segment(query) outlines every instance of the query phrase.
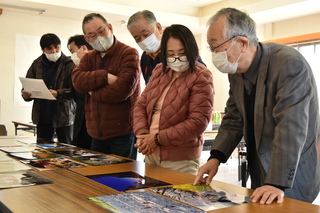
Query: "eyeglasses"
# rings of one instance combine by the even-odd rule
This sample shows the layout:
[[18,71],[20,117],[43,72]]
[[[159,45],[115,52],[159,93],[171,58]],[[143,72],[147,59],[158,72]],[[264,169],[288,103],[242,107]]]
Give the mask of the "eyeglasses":
[[103,35],[105,32],[107,27],[107,25],[104,29],[96,33],[90,33],[90,35],[86,35],[86,37],[89,41],[90,42],[94,41],[97,37],[98,36]]
[[166,61],[170,63],[174,63],[177,59],[182,62],[188,61],[187,60],[187,56],[178,56],[176,57],[168,57],[167,56]]
[[208,47],[207,47],[209,51],[214,52],[216,52],[217,49],[229,41],[239,36],[234,36],[232,37],[221,44],[215,47],[209,45]]

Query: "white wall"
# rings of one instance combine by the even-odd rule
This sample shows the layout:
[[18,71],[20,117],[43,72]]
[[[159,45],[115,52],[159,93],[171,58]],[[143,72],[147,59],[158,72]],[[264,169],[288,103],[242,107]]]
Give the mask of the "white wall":
[[[14,81],[15,63],[19,60],[25,60],[23,58],[15,59],[15,55],[16,34],[37,36],[41,37],[43,34],[51,32],[57,34],[62,40],[66,40],[71,36],[75,34],[81,34],[81,24],[82,20],[71,20],[46,17],[47,16],[20,14],[22,13],[7,12],[4,10],[2,15],[0,15],[0,74],[0,123],[4,123],[7,127],[10,135],[14,135],[14,127],[11,120],[31,121],[31,107],[14,106]],[[312,15],[275,23],[271,23],[258,26],[257,29],[259,40],[262,41],[310,33],[319,32],[320,24],[318,21],[320,17],[320,13]],[[206,48],[206,33],[196,36],[197,41],[200,49],[200,54],[206,64],[213,74],[216,95],[215,98],[215,110],[223,111],[228,97],[228,92],[229,84],[227,79],[227,75],[221,73],[215,69],[211,62],[211,54]],[[141,51],[127,30],[126,27],[111,23],[114,29],[114,33],[119,40],[135,48],[141,53]],[[40,49],[40,45],[33,47]],[[64,53],[69,56],[69,51]],[[32,61],[28,61],[31,66]]]
[[[44,33],[55,33],[62,40],[66,41],[71,36],[75,34],[81,34],[82,32],[81,28],[82,20],[70,20],[46,17],[39,15],[30,15],[11,12],[7,12],[4,10],[2,15],[0,15],[0,96],[0,123],[4,123],[7,127],[9,135],[14,135],[14,126],[12,122],[13,120],[24,121],[31,121],[31,106],[14,106],[14,97],[15,65],[18,60],[25,60],[23,57],[19,58],[15,58],[15,54],[16,34],[29,35],[41,37]],[[136,48],[138,47],[132,37],[128,32],[125,26],[113,25],[114,33],[118,40]],[[70,55],[69,51],[64,51],[65,55]],[[39,44],[33,48],[41,49]],[[35,58],[28,61],[30,65]],[[26,74],[27,70],[24,70],[24,75]],[[16,85],[20,87],[22,85]]]
[[316,33],[320,32],[320,22],[317,20],[320,20],[320,13],[316,14],[314,14],[302,17],[292,19],[288,20],[279,21],[275,23],[271,23],[258,26],[258,31],[259,39],[260,41],[264,41],[282,38],[290,37],[294,36],[307,34]]

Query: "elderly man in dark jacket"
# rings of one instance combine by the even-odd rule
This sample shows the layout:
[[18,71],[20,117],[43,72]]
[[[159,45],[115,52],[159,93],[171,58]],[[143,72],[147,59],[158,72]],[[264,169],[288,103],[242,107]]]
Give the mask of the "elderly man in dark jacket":
[[43,54],[34,61],[28,71],[26,76],[27,78],[42,79],[48,88],[50,92],[57,100],[32,99],[30,91],[22,90],[22,96],[26,102],[34,100],[32,112],[32,122],[37,125],[37,141],[44,140],[52,141],[55,132],[59,142],[68,143],[70,144],[72,140],[74,114],[76,106],[71,91],[72,82],[71,81],[71,73],[75,66],[71,58],[64,55],[61,51],[61,40],[54,34],[49,33],[41,36],[40,44]]

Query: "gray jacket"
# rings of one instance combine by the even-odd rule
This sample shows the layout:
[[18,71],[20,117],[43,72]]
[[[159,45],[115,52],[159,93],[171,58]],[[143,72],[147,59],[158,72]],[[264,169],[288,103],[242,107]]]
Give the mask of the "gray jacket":
[[[257,157],[250,160],[258,162],[261,166],[261,173],[254,168],[250,168],[251,175],[255,171],[260,177],[260,185],[268,184],[286,187],[285,196],[309,202],[313,201],[319,193],[320,183],[320,164],[319,157],[316,150],[316,142],[319,138],[319,108],[316,84],[311,69],[306,61],[300,53],[293,48],[273,43],[261,44],[262,48],[262,55],[259,67],[256,88],[256,93],[254,109],[255,140]],[[228,111],[222,122],[219,132],[212,146],[212,150],[219,150],[228,158],[243,136],[246,141],[248,124],[245,107],[244,98],[244,86],[242,76],[238,74],[229,75],[230,89],[230,96],[227,102],[227,107]]]
[[[71,91],[72,84],[71,77],[71,73],[75,66],[71,58],[66,56],[62,53],[56,75],[55,84],[53,89],[57,91],[58,95],[57,100],[54,100],[55,103],[53,109],[53,127],[55,128],[72,125],[73,124],[76,105],[73,98],[73,94]],[[26,75],[26,78],[42,79],[44,70],[43,71],[42,60],[43,54],[33,62]],[[40,119],[40,115],[41,99],[29,99],[25,101],[29,101],[34,100],[32,112],[32,120],[34,124],[38,124]]]

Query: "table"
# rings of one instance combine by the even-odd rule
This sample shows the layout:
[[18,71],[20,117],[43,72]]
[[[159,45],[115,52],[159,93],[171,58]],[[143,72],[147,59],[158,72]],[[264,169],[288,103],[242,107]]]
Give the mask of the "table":
[[[47,171],[34,171],[38,174],[55,182],[48,184],[16,188],[4,189],[0,190],[0,199],[2,203],[12,211],[17,213],[24,212],[40,213],[45,212],[57,212],[61,213],[68,212],[108,212],[104,209],[85,198],[122,193],[85,177],[84,175],[91,175],[132,171],[137,173],[143,175],[173,184],[177,184],[192,183],[195,177],[194,175],[171,170],[137,161],[128,163],[100,166],[89,166],[67,170],[63,169]],[[210,211],[214,213],[237,213],[241,212],[256,213],[285,212],[289,213],[294,212],[306,212],[311,213],[316,212],[320,212],[320,206],[292,199],[286,198],[282,204],[273,203],[272,205],[261,205],[258,203],[252,203]],[[243,187],[212,180],[211,187],[248,196],[254,191]]]
[[204,140],[203,151],[207,151],[211,150],[211,146],[214,141],[215,138],[218,132],[218,130],[206,130],[204,133]]
[[[20,130],[31,132],[33,132],[34,136],[36,135],[36,125],[31,122],[23,121],[12,121],[13,125],[14,123],[15,129],[15,135],[17,135],[17,131]],[[19,127],[20,126],[22,127]]]

